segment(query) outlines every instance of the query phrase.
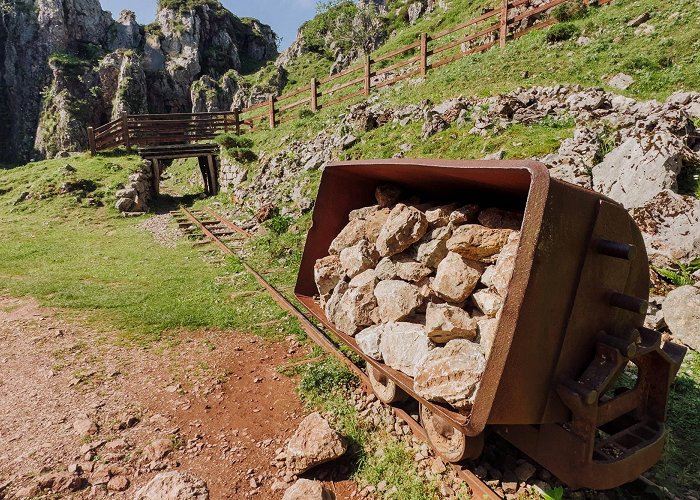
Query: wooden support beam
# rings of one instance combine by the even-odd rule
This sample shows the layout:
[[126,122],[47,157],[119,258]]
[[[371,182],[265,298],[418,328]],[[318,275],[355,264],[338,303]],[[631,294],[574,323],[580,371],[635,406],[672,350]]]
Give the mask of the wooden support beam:
[[318,83],[316,78],[312,78],[310,85],[311,99],[310,103],[311,111],[315,113],[318,109]]
[[509,0],[502,0],[502,4],[500,16],[500,30],[499,41],[500,47],[505,47],[507,41],[508,27],[508,6]]
[[95,135],[94,128],[92,127],[88,127],[88,134],[89,148],[92,156],[96,155],[96,148]]
[[420,48],[421,52],[420,55],[420,73],[424,78],[427,74],[428,66],[428,37],[427,33],[421,33],[420,38]]
[[271,96],[269,102],[269,123],[270,129],[274,129],[276,124],[275,125],[276,120],[275,113],[275,104],[276,100],[275,96]]
[[238,109],[234,109],[233,113],[234,113],[236,135],[240,135],[241,133],[240,124],[241,126],[240,119],[240,110]]
[[131,146],[129,130],[128,123],[128,114],[124,111],[121,116],[122,124],[121,123],[124,140],[124,144],[126,148],[127,152],[131,152]]
[[156,158],[151,159],[152,163],[153,181],[152,179],[153,186],[152,190],[154,195],[157,196],[161,193],[159,188],[161,171],[160,168],[160,160]]
[[371,86],[371,59],[369,55],[365,56],[364,71],[364,95],[369,97]]

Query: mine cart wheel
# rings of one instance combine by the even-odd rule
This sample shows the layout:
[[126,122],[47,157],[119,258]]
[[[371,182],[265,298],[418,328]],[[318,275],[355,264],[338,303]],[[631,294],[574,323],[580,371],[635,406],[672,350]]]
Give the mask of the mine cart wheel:
[[426,432],[429,441],[436,453],[447,462],[454,463],[469,459],[476,459],[481,455],[484,445],[484,434],[474,437],[468,437],[464,434],[447,420],[435,414],[421,403],[420,410],[421,423]]
[[368,364],[367,367],[368,376],[373,390],[378,399],[384,403],[389,404],[402,402],[407,400],[410,397],[404,391],[397,386],[395,382],[382,373],[378,371],[373,370],[372,366]]

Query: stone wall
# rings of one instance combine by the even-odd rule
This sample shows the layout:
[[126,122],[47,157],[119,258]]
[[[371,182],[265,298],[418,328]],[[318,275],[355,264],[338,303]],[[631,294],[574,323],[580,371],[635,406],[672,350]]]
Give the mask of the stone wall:
[[153,166],[151,160],[144,160],[140,168],[129,176],[127,185],[116,192],[117,201],[115,207],[122,213],[145,212],[148,210],[148,205],[154,196],[155,192],[155,187],[153,183]]
[[245,166],[235,160],[222,155],[220,158],[220,165],[219,178],[220,188],[222,192],[233,192],[244,182],[248,179],[248,172]]

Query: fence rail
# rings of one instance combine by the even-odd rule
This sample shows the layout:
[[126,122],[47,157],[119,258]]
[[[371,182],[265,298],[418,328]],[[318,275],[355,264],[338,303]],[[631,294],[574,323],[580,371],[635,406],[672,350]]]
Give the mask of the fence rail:
[[[551,15],[552,9],[571,0],[502,0],[501,6],[485,11],[480,15],[434,34],[422,33],[417,41],[386,53],[370,57],[336,74],[319,79],[312,78],[310,83],[280,96],[274,96],[243,109],[226,112],[126,115],[99,127],[88,129],[91,152],[123,145],[127,147],[179,143],[210,139],[223,132],[243,133],[245,127],[251,131],[266,125],[271,128],[293,119],[304,109],[314,112],[362,96],[369,96],[372,89],[378,89],[418,75],[426,77],[429,71],[451,63],[469,55],[486,51],[496,45],[503,46],[533,30],[542,29],[558,22]],[[605,5],[613,0],[583,0],[584,5]]]

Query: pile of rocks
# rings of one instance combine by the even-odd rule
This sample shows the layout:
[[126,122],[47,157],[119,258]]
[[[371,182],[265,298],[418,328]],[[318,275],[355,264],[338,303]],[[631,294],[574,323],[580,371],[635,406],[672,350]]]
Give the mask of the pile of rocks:
[[153,168],[151,160],[144,160],[141,167],[135,172],[128,176],[128,183],[124,188],[117,191],[115,195],[117,199],[115,206],[119,211],[124,213],[135,212],[146,212],[148,209],[148,204],[154,194],[153,175]]
[[328,256],[318,260],[315,266],[315,278],[322,306],[328,319],[341,331],[355,337],[362,351],[371,357],[414,378],[414,389],[423,397],[462,408],[469,407],[474,397],[492,345],[518,250],[522,213],[492,208],[483,209],[477,205],[422,203],[414,199],[400,203],[401,191],[395,186],[379,186],[376,190],[377,205],[359,209],[350,213],[348,224],[331,243]]

